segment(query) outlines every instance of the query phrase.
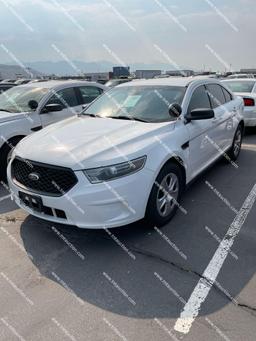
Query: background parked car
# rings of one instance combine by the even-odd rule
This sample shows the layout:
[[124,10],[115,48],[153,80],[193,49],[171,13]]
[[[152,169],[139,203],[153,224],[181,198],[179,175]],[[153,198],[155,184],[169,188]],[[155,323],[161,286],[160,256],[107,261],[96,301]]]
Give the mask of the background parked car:
[[252,74],[233,74],[231,75],[230,75],[226,78],[231,79],[237,79],[250,78],[254,78],[254,75]]
[[51,81],[42,83],[31,83],[13,88],[0,95],[0,177],[2,178],[6,175],[7,159],[13,147],[23,138],[31,133],[39,130],[48,125],[78,114],[82,110],[83,106],[88,104],[104,92],[107,88],[100,84],[91,82],[61,81]]
[[104,85],[110,88],[117,86],[121,84],[126,83],[132,81],[131,79],[112,79],[114,80],[110,80]]
[[13,83],[13,85],[16,81],[16,79],[5,79],[4,81],[3,79],[1,83]]
[[256,126],[256,79],[252,78],[250,79],[240,79],[224,80],[223,83],[224,84],[235,94],[242,97],[244,101],[244,105],[245,105],[243,116],[244,116],[245,126],[249,127]]
[[14,83],[17,85],[21,85],[30,83],[32,80],[30,79],[19,79]]

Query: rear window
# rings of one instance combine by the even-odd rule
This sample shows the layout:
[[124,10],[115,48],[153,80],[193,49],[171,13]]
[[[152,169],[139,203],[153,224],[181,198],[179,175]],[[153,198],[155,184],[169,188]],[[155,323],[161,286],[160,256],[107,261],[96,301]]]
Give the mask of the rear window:
[[252,92],[255,85],[255,81],[239,81],[235,80],[237,81],[225,81],[224,84],[233,92],[245,92],[250,93]]

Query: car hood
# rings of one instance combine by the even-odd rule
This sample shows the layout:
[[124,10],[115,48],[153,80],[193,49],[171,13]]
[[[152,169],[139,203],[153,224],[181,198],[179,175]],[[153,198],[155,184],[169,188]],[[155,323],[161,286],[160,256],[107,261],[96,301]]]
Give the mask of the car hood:
[[159,123],[147,123],[123,120],[96,118],[74,117],[50,126],[23,139],[16,149],[15,154],[23,158],[44,163],[69,167],[75,170],[104,166],[121,162],[145,155],[147,149],[156,141],[155,137],[170,131],[174,128],[175,122]]
[[0,112],[0,124],[3,123],[16,120],[24,118],[25,113],[12,113],[1,111]]

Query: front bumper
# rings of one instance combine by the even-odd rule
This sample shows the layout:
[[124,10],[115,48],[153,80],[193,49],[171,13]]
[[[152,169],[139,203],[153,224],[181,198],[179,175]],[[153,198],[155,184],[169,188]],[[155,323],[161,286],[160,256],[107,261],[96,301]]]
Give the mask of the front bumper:
[[18,206],[35,216],[52,222],[70,225],[74,225],[80,228],[97,229],[117,227],[129,224],[144,218],[148,199],[154,182],[154,174],[151,170],[144,168],[140,171],[134,174],[105,183],[97,184],[91,184],[81,170],[75,172],[79,182],[67,193],[63,196],[59,197],[53,197],[40,195],[43,205],[49,209],[54,209],[53,212],[60,210],[65,212],[66,218],[61,218],[54,215],[50,215],[33,210],[26,206],[19,198],[19,191],[31,195],[39,195],[29,190],[25,190],[12,181],[10,172],[11,164],[10,162],[7,172],[8,180],[12,197]]

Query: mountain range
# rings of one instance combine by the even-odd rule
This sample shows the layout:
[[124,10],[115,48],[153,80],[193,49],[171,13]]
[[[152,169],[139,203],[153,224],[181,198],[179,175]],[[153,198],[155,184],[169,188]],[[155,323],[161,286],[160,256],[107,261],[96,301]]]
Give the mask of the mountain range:
[[[58,61],[54,62],[50,61],[40,61],[36,62],[24,63],[26,66],[36,70],[47,75],[51,75],[54,74],[58,76],[74,75],[78,75],[82,73],[101,72],[107,72],[112,71],[113,66],[117,66],[118,65],[107,61],[90,62],[76,61],[72,61],[68,62],[64,61]],[[160,70],[166,71],[167,70],[173,70],[172,65],[163,63],[156,63],[149,64],[143,63],[139,63],[129,64],[131,71],[134,71],[139,69]]]

